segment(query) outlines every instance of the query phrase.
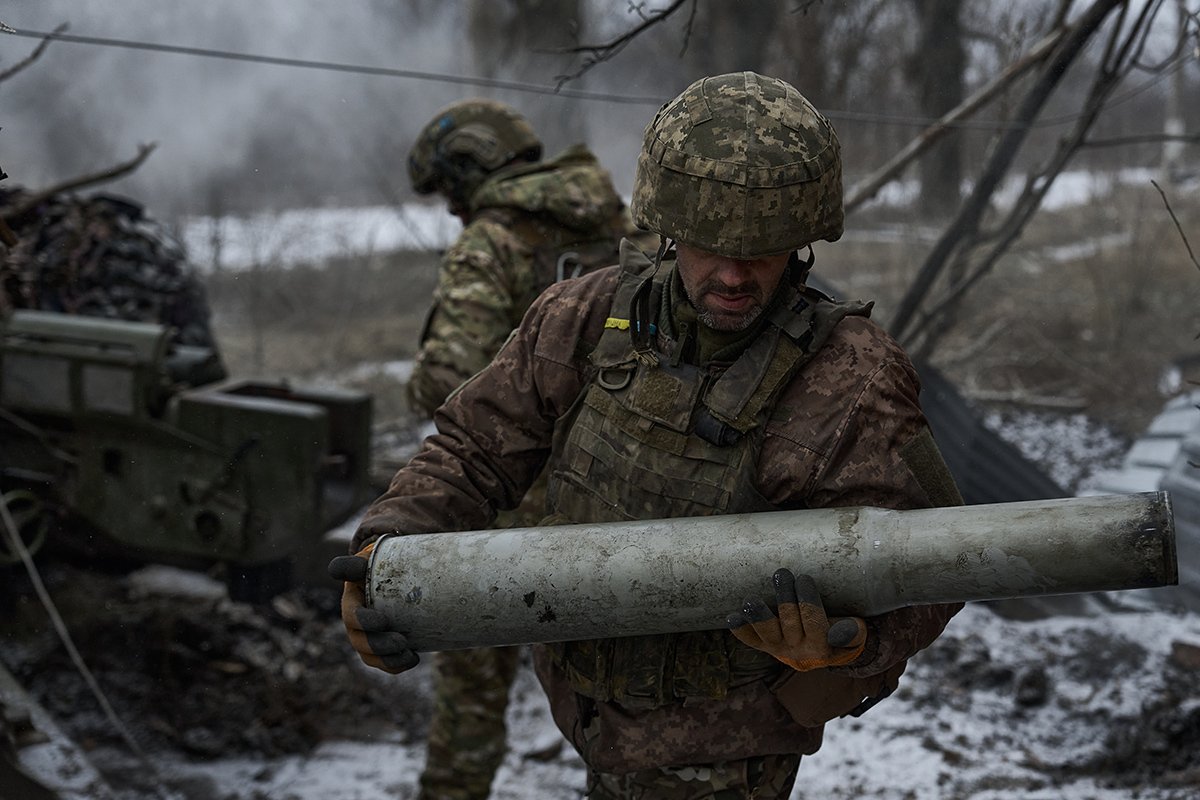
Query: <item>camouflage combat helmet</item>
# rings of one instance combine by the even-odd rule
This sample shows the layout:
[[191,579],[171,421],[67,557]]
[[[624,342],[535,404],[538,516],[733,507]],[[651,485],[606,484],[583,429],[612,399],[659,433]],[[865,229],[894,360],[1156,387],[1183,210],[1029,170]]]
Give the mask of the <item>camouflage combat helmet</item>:
[[662,107],[646,129],[636,172],[631,209],[636,225],[696,248],[735,258],[749,258],[795,250],[820,239],[835,241],[842,235],[844,216],[839,142],[830,122],[787,82],[749,72],[739,72],[700,79]]
[[409,155],[408,164],[409,175],[414,192],[425,194],[440,191],[464,203],[489,174],[517,159],[536,161],[541,158],[542,144],[527,120],[507,105],[487,99],[473,99],[452,104],[438,112],[420,133]]

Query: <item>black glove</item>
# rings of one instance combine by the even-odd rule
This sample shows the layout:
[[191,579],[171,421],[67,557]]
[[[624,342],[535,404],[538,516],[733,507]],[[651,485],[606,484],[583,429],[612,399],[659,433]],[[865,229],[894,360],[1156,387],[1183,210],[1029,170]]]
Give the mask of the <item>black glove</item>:
[[327,569],[331,577],[344,582],[341,604],[341,615],[350,643],[365,664],[392,674],[401,673],[417,665],[419,661],[417,653],[410,649],[405,634],[394,630],[384,614],[365,605],[365,583],[369,563],[367,558],[375,546],[373,542],[354,555],[337,557],[330,562]]

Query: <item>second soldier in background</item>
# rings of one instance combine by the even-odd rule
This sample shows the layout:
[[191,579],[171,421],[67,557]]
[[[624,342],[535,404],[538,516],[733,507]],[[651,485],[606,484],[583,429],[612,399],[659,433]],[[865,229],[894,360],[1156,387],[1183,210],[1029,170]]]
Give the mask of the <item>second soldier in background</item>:
[[[442,259],[434,301],[421,337],[420,350],[408,389],[411,405],[431,416],[453,390],[490,362],[536,297],[551,284],[617,262],[620,238],[637,234],[609,176],[584,145],[573,146],[552,160],[542,161],[542,143],[527,120],[510,107],[492,100],[476,99],[458,102],[440,111],[423,129],[412,149],[407,166],[414,190],[422,194],[440,193],[465,228]],[[423,800],[462,800],[487,797],[494,775],[506,752],[505,710],[520,656],[518,648],[491,648],[437,653],[433,658],[435,702],[420,796]],[[519,508],[501,515],[496,527],[532,526],[545,516],[545,479],[536,482]]]

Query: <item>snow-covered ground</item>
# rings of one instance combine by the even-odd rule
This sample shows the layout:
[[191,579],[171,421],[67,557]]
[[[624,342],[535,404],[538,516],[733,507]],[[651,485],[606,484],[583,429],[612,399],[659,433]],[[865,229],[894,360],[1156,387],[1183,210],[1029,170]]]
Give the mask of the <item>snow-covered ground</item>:
[[1064,414],[1030,410],[1008,410],[1003,413],[993,411],[983,416],[984,425],[1021,451],[1022,455],[1037,466],[1059,486],[1080,491],[1090,488],[1099,473],[1118,464],[1128,448],[1128,441],[1083,413]]
[[[180,236],[192,263],[204,272],[218,265],[224,269],[246,269],[259,265],[288,266],[301,263],[319,263],[331,257],[357,255],[408,249],[443,249],[453,242],[461,228],[460,223],[436,203],[410,203],[395,207],[301,209],[243,217],[189,217],[180,222]],[[1157,173],[1147,169],[1131,169],[1112,174],[1076,171],[1060,174],[1043,201],[1044,209],[1055,210],[1097,201],[1121,185],[1148,185]],[[870,205],[911,205],[920,187],[913,181],[896,181],[884,188]],[[1023,178],[1011,178],[997,195],[998,203],[1011,202],[1019,191]],[[874,232],[850,226],[848,238],[897,235],[890,228]],[[935,232],[906,227],[904,238],[937,236]]]
[[[1200,796],[1200,758],[1200,617],[1179,615],[1131,603],[1100,617],[1059,617],[1030,621],[1010,620],[979,604],[969,605],[954,619],[941,639],[914,659],[898,693],[857,719],[844,718],[829,724],[823,750],[804,761],[792,799],[972,800],[1119,800],[1178,800]],[[400,732],[381,729],[355,740],[327,741],[305,756],[157,763],[169,786],[203,787],[203,796],[228,800],[355,800],[414,797],[425,746]],[[511,749],[496,779],[493,798],[531,800],[582,796],[584,765],[558,734],[530,668],[525,664],[519,674],[508,715]],[[406,683],[414,693],[429,693],[429,671],[422,667],[389,680]],[[380,680],[380,675],[362,668],[362,681]]]
[[281,266],[323,263],[331,258],[357,256],[401,250],[435,250],[447,247],[461,231],[461,223],[439,204],[409,203],[402,206],[375,206],[360,208],[319,208],[260,213],[250,217],[194,217],[183,220],[180,227],[180,237],[192,264],[204,273],[215,268],[237,270],[250,269],[260,265]]

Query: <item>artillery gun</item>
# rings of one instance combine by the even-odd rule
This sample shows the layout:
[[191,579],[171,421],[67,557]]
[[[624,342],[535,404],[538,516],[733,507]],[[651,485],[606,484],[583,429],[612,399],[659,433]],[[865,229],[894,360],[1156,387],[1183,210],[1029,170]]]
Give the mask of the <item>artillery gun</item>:
[[[314,554],[325,532],[348,518],[370,498],[371,397],[365,393],[336,389],[298,389],[283,383],[227,378],[214,349],[173,343],[169,325],[18,309],[0,324],[0,494],[29,549],[63,547],[188,567],[226,566],[230,595],[238,600],[263,600],[290,586],[295,562]],[[5,537],[0,537],[0,561],[16,559]]]

